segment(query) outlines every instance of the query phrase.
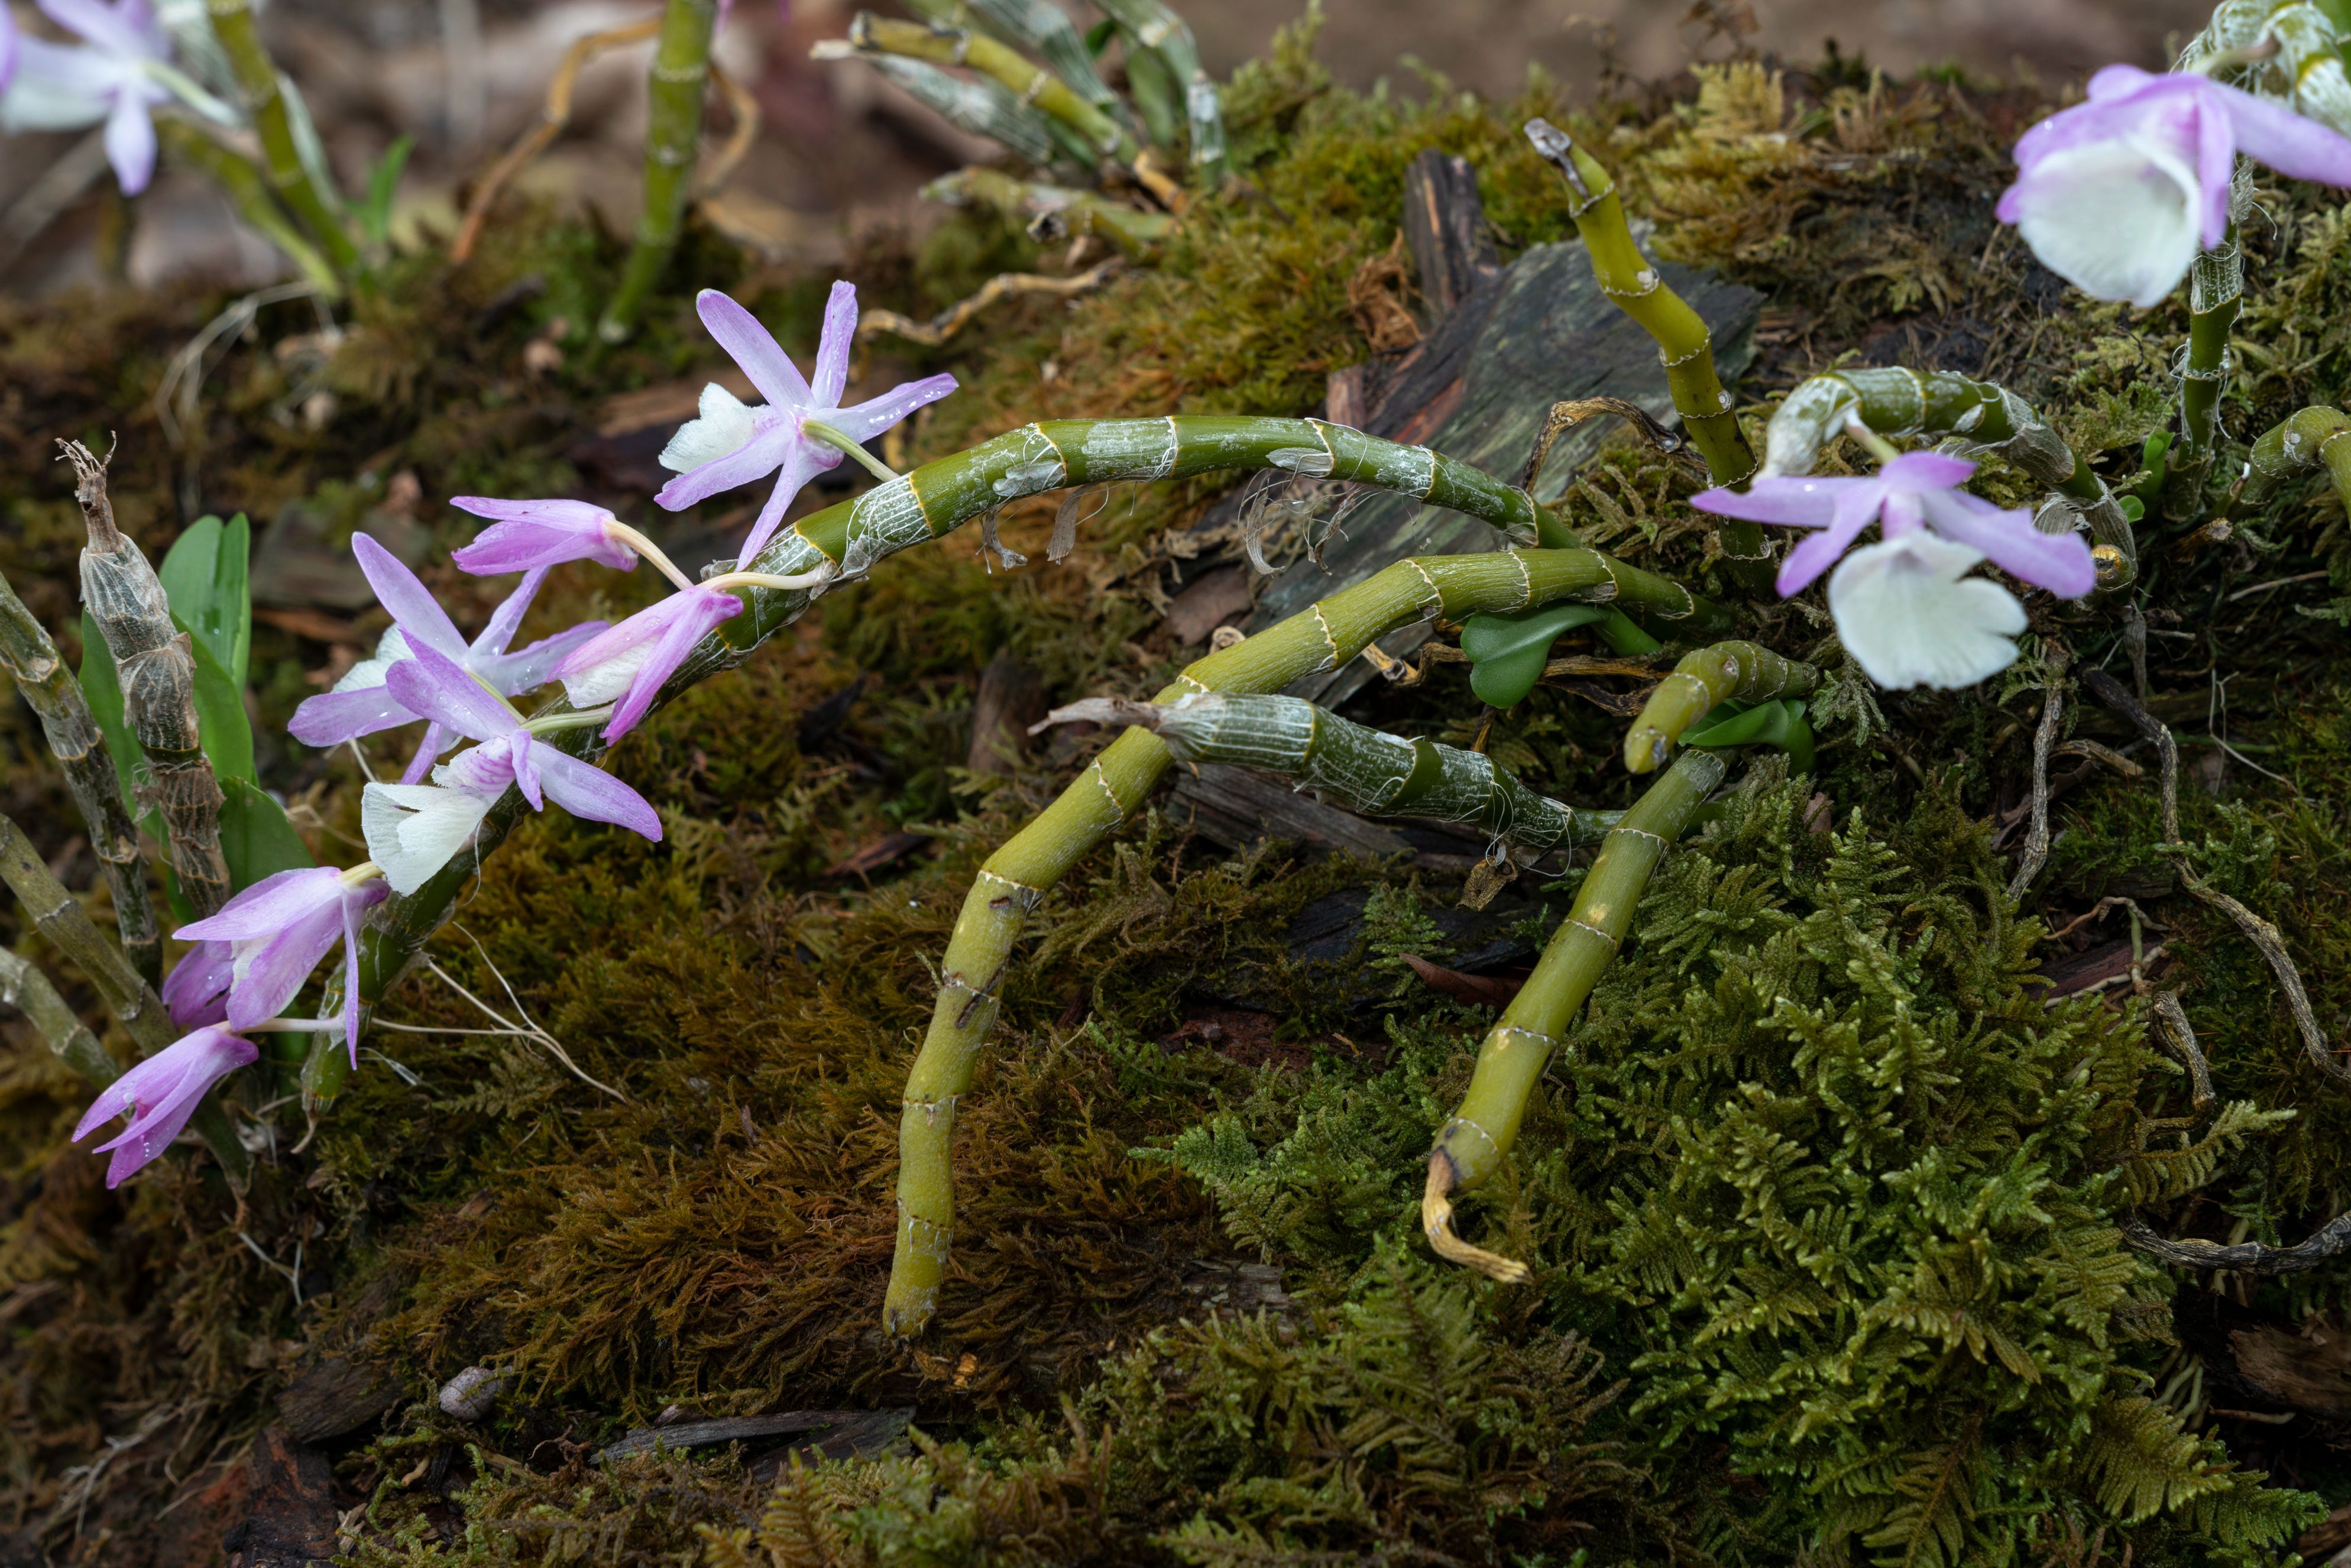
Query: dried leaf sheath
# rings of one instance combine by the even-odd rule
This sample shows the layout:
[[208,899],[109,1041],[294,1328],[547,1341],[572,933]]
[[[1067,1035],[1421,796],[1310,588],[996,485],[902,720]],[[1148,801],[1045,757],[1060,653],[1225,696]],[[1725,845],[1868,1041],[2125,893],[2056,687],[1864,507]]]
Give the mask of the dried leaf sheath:
[[[968,1090],[977,1056],[994,1019],[1002,979],[1027,913],[1075,862],[1141,805],[1172,759],[1166,744],[1146,731],[1131,730],[1115,740],[1053,804],[991,856],[974,882],[942,964],[940,992],[926,1040],[909,1077],[901,1127],[900,1227],[884,1319],[892,1333],[919,1331],[934,1311],[953,1231],[952,1137],[955,1103]],[[1443,557],[1404,560],[1253,637],[1196,663],[1154,700],[1170,703],[1189,692],[1270,693],[1311,672],[1338,668],[1379,635],[1435,613],[1449,619],[1573,598],[1607,600],[1614,591],[1611,564],[1589,551],[1545,550],[1515,554]]]
[[1228,764],[1277,774],[1348,810],[1374,815],[1414,817],[1468,826],[1496,840],[1535,852],[1597,841],[1619,813],[1578,810],[1533,791],[1484,754],[1391,734],[1359,725],[1299,697],[1210,693],[1188,695],[1167,706],[1095,698],[1055,710],[1048,722],[1084,720],[1113,726],[1139,726],[1157,735],[1177,762]]
[[1514,1143],[1531,1095],[1560,1040],[1627,936],[1635,907],[1667,847],[1680,836],[1692,812],[1723,779],[1728,765],[1719,753],[1693,749],[1678,758],[1604,838],[1566,919],[1553,936],[1532,973],[1483,1043],[1469,1090],[1437,1140],[1423,1210],[1425,1230],[1437,1252],[1510,1283],[1528,1277],[1524,1265],[1470,1246],[1458,1238],[1447,1194],[1475,1187],[1493,1175]]
[[202,745],[194,701],[193,660],[188,634],[176,631],[162,583],[137,545],[116,528],[107,490],[105,464],[78,443],[62,444],[78,475],[77,497],[84,512],[90,541],[80,556],[83,601],[114,658],[123,692],[125,716],[141,747],[149,775],[141,805],[152,804],[164,820],[171,863],[183,894],[200,918],[217,911],[232,892],[218,833],[224,795]]
[[161,984],[161,940],[141,861],[137,830],[124,801],[115,764],[82,693],[46,630],[0,578],[0,661],[40,720],[47,746],[57,761],[108,880],[124,949],[133,967],[151,986]]

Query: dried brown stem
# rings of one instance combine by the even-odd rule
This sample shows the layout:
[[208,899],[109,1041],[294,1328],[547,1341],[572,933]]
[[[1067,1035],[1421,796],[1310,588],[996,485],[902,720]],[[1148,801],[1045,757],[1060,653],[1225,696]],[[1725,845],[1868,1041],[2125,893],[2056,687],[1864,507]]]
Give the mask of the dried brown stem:
[[2351,1249],[2351,1215],[2341,1216],[2299,1244],[2283,1248],[2252,1241],[2225,1245],[2199,1239],[2174,1239],[2164,1237],[2136,1213],[2126,1213],[2116,1223],[2126,1243],[2170,1266],[2197,1270],[2222,1270],[2267,1276],[2310,1270]]
[[1441,1257],[1505,1284],[1521,1283],[1531,1278],[1531,1270],[1524,1262],[1499,1255],[1466,1241],[1456,1231],[1450,1195],[1458,1181],[1453,1161],[1443,1148],[1431,1152],[1422,1206],[1423,1228],[1433,1250]]
[[1699,478],[1709,477],[1704,462],[1679,431],[1665,426],[1636,403],[1612,396],[1599,396],[1555,403],[1546,415],[1518,486],[1531,492],[1557,439],[1593,417],[1610,414],[1625,421],[1654,448],[1681,464]]
[[112,654],[119,673],[127,722],[141,746],[150,776],[139,804],[157,808],[165,824],[169,854],[183,894],[200,918],[218,911],[232,891],[218,833],[224,795],[202,744],[194,701],[193,664],[188,634],[175,630],[162,584],[137,545],[117,529],[106,484],[107,464],[78,442],[58,443],[77,474],[77,497],[86,517],[90,542],[80,557],[84,602]]
[[2157,992],[2153,998],[2154,1011],[2174,1052],[2190,1074],[2191,1104],[2200,1115],[2216,1103],[2216,1095],[2208,1064],[2176,991]]
[[[2183,862],[2180,868],[2184,883],[2196,896],[2228,915],[2269,963],[2284,994],[2307,1056],[2325,1073],[2341,1082],[2351,1083],[2351,1068],[2337,1061],[2316,1019],[2297,968],[2286,950],[2277,926],[2199,877]],[[2119,712],[2157,744],[2162,761],[2162,806],[2165,848],[2176,852],[2185,849],[2179,833],[2177,809],[2177,747],[2168,729],[2112,677],[2098,670],[2085,671],[2083,682],[2102,702]]]
[[109,883],[123,946],[134,967],[152,985],[161,984],[161,942],[141,860],[137,830],[123,800],[114,761],[83,694],[44,627],[0,576],[0,660],[41,722],[47,745],[58,762]]
[[[153,1054],[173,1042],[175,1030],[155,989],[145,983],[112,946],[81,906],[49,871],[18,824],[0,814],[0,878],[13,890],[40,933],[81,970],[144,1057]],[[234,1182],[242,1183],[250,1168],[250,1160],[216,1102],[201,1105],[190,1124],[214,1152]]]
[[2050,846],[2049,810],[2050,806],[2049,761],[2062,723],[2066,655],[2053,645],[2045,655],[2048,679],[2043,713],[2034,738],[2031,821],[2019,867],[2006,892],[2011,901],[2019,901],[2046,863]]
[[653,37],[660,30],[661,17],[657,16],[632,24],[583,36],[567,49],[549,85],[540,121],[528,131],[481,177],[450,250],[452,262],[464,264],[476,248],[492,206],[507,183],[554,141],[569,122],[572,98],[580,73],[590,60],[612,49]]
[[0,948],[0,1005],[11,1006],[25,1016],[41,1034],[54,1053],[99,1089],[107,1086],[121,1074],[120,1066],[64,1000],[45,973],[26,957],[7,949]]
[[1011,295],[1033,294],[1070,298],[1099,287],[1123,267],[1123,258],[1113,257],[1077,276],[1063,277],[1009,272],[991,278],[974,294],[925,322],[885,309],[868,309],[860,319],[856,335],[861,341],[886,332],[931,348],[943,344],[990,304]]

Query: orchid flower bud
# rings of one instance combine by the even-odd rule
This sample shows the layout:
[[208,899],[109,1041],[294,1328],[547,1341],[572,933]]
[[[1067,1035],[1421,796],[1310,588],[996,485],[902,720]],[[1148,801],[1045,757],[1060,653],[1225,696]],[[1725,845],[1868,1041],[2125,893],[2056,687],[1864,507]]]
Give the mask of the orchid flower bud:
[[207,1092],[221,1079],[258,1059],[258,1048],[226,1029],[205,1026],[135,1065],[99,1093],[74,1130],[73,1142],[82,1141],[116,1115],[128,1114],[131,1122],[115,1139],[97,1146],[97,1152],[112,1152],[106,1184],[111,1189],[162,1154],[183,1129]]

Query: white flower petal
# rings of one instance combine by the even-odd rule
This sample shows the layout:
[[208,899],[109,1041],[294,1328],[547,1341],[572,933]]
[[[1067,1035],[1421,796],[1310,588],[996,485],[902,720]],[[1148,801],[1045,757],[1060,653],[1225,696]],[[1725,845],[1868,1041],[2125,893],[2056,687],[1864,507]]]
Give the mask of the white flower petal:
[[372,656],[356,663],[339,679],[331,690],[338,693],[381,686],[386,684],[388,671],[394,663],[412,656],[407,643],[396,623],[383,633]]
[[1879,686],[1896,690],[1925,685],[1949,689],[1970,685],[2009,666],[2018,655],[2012,638],[2027,625],[2023,609],[2016,598],[1992,580],[1961,576],[1984,559],[1979,552],[1921,531],[1853,551],[1832,575],[1827,596],[1840,638],[1847,651]]
[[574,707],[584,709],[616,701],[628,691],[639,671],[645,665],[660,643],[658,636],[642,640],[604,661],[561,679],[567,695]]
[[699,400],[700,417],[681,426],[659,455],[661,465],[675,472],[686,472],[737,452],[749,442],[757,429],[752,410],[720,384],[706,383]]
[[2194,169],[2176,151],[2152,137],[2125,135],[2059,152],[2040,162],[2020,183],[2018,228],[2043,265],[2097,298],[2127,300],[2143,308],[2160,303],[2181,280],[2200,248],[2200,190]]
[[402,895],[414,893],[457,853],[480,825],[490,802],[470,792],[431,786],[369,783],[362,793],[362,830],[371,858],[383,870],[388,883]]

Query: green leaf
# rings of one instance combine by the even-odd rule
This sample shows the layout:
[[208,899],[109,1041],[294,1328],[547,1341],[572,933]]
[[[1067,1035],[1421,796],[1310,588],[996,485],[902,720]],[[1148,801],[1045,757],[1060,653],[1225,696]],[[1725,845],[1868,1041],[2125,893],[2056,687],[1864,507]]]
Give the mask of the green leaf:
[[1621,610],[1611,607],[1604,617],[1596,623],[1596,633],[1614,653],[1624,656],[1646,656],[1661,652],[1664,644],[1625,616]]
[[185,530],[169,551],[158,571],[172,613],[195,643],[203,643],[241,692],[247,679],[251,625],[249,581],[250,528],[242,513],[226,525],[215,517],[204,517]]
[[1501,614],[1476,614],[1464,623],[1459,644],[1472,663],[1471,688],[1480,700],[1499,709],[1510,707],[1526,696],[1540,679],[1553,643],[1567,629],[1605,621],[1613,612],[1604,608],[1580,604],[1554,604],[1534,610]]
[[95,720],[106,740],[124,797],[134,816],[138,814],[134,784],[142,753],[128,724],[118,669],[93,616],[85,611],[81,621],[82,663],[77,676]]
[[366,192],[354,214],[363,233],[372,245],[382,246],[390,244],[391,216],[401,176],[414,145],[414,137],[404,135],[393,141],[369,172]]
[[203,749],[225,786],[230,778],[257,782],[251,728],[243,701],[242,691],[207,643],[175,616],[174,622],[189,634],[193,664],[193,695]]
[[239,892],[269,876],[287,870],[308,868],[316,862],[277,802],[257,786],[242,778],[222,779],[225,799],[220,823],[221,842],[233,889]]
[[1801,700],[1785,699],[1750,706],[1733,702],[1719,705],[1681,737],[1683,746],[1722,748],[1749,745],[1769,745],[1789,752],[1791,772],[1802,774],[1813,771],[1814,740],[1809,726],[1803,722],[1805,706]]

